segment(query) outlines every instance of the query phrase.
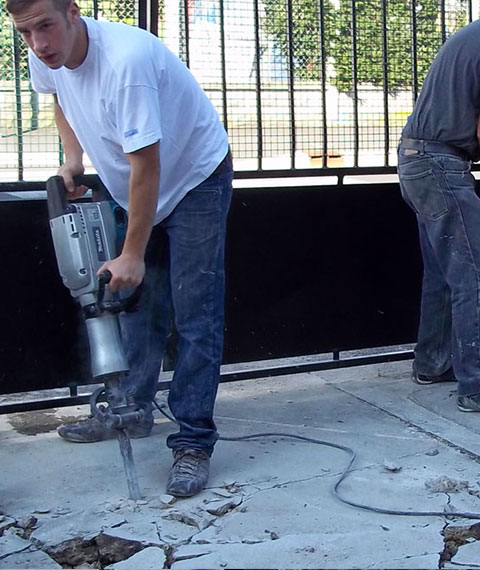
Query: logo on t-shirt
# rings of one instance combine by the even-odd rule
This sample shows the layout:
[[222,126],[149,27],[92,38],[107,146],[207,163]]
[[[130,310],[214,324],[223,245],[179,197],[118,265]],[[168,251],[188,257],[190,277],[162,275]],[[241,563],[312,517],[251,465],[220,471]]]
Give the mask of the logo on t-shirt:
[[128,138],[133,136],[139,133],[138,128],[134,128],[134,129],[129,130],[124,133],[124,138]]

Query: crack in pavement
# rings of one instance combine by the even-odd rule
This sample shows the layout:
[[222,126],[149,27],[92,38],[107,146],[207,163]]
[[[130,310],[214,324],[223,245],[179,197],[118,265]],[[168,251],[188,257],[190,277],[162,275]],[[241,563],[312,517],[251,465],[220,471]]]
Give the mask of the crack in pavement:
[[331,387],[360,401],[375,409],[380,411],[391,417],[395,418],[407,426],[418,431],[419,432],[429,436],[431,438],[444,444],[450,448],[460,452],[468,456],[469,458],[477,463],[480,463],[480,455],[467,449],[456,443],[439,435],[434,433],[428,429],[410,421],[391,411],[386,409],[379,405],[373,403],[368,400],[339,387],[336,385],[331,385]]
[[470,539],[474,539],[474,541],[480,541],[480,523],[475,523],[468,526],[451,526],[448,522],[442,530],[441,534],[444,536],[444,548],[440,555],[439,568],[444,568],[446,562],[451,562],[461,547],[470,542]]

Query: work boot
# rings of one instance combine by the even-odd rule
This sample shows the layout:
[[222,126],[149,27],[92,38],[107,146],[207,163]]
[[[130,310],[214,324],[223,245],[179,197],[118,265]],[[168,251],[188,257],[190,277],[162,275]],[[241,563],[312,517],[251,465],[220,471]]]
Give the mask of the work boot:
[[[88,419],[69,424],[62,424],[57,429],[58,435],[67,441],[79,443],[91,443],[109,439],[113,439],[117,437],[117,429],[107,427],[104,423],[91,415]],[[134,439],[146,437],[150,435],[154,424],[153,416],[151,411],[146,413],[142,420],[135,424],[130,425],[126,430],[126,432],[130,438]]]
[[439,376],[419,374],[416,370],[414,365],[412,371],[412,380],[416,383],[422,385],[427,385],[436,383],[447,382],[456,382],[457,380],[454,374],[452,366]]
[[179,497],[191,497],[203,490],[208,480],[210,457],[206,452],[199,449],[181,449],[174,452],[174,461],[169,476],[167,486],[167,493]]
[[480,394],[476,394],[468,396],[458,396],[457,401],[457,406],[460,411],[467,412],[480,412]]

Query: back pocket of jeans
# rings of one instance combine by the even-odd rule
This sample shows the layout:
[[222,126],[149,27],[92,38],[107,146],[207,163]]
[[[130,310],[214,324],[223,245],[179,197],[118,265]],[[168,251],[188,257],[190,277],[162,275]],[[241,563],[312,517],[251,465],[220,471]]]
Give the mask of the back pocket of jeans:
[[418,215],[434,220],[448,212],[448,206],[441,187],[438,183],[436,177],[431,169],[423,169],[419,172],[418,165],[409,164],[399,168],[400,184],[402,194],[405,199],[414,209]]

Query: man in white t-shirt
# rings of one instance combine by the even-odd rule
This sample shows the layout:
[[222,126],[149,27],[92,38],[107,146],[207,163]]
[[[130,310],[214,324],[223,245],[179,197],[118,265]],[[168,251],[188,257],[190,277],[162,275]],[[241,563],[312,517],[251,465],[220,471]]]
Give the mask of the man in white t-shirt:
[[[223,347],[224,251],[227,212],[230,204],[233,172],[227,136],[214,107],[185,65],[155,36],[136,27],[84,18],[74,0],[7,0],[6,5],[16,28],[29,48],[29,65],[33,87],[37,92],[53,94],[55,99],[55,119],[65,152],[65,161],[58,171],[64,180],[71,199],[82,196],[87,188],[75,186],[73,177],[83,173],[83,152],[87,154],[114,199],[128,211],[128,225],[123,249],[118,257],[105,263],[100,270],[112,272],[111,291],[134,288],[144,281],[140,310],[122,316],[122,335],[131,369],[124,388],[133,395],[138,406],[145,410],[145,419],[129,431],[132,437],[149,436],[153,425],[152,404],[170,325],[171,307],[178,338],[178,356],[169,394],[169,405],[180,430],[167,438],[167,446],[173,450],[174,459],[166,491],[177,496],[191,496],[203,489],[208,479],[209,461],[218,437],[213,417]],[[66,440],[79,442],[98,441],[115,435],[94,417],[81,422],[60,426],[58,433]]]

